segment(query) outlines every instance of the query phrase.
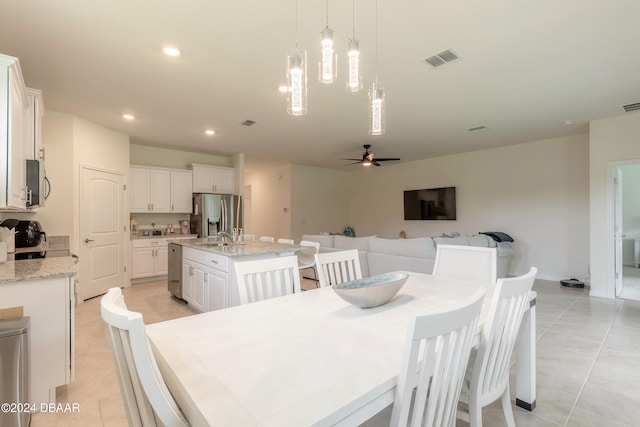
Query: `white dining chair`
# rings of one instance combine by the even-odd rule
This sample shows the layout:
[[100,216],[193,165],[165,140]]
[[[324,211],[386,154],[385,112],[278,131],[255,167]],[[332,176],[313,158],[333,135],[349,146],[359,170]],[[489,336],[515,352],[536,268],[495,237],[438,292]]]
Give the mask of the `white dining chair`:
[[298,293],[301,291],[297,257],[295,256],[285,256],[280,257],[251,261],[236,262],[236,273],[241,304],[245,304],[271,298],[287,295],[293,293]]
[[294,240],[292,239],[279,238],[277,241],[277,243],[293,245],[294,244]]
[[242,236],[245,241],[253,241],[255,240],[255,236],[252,234],[246,234]]
[[121,392],[130,426],[190,426],[172,396],[163,379],[147,340],[143,319],[140,313],[128,311],[120,288],[115,287],[108,290],[101,300],[101,315],[107,326],[107,330],[114,360]]
[[349,250],[314,254],[320,287],[327,287],[362,278],[362,274],[357,249]]
[[310,269],[313,271],[314,279],[313,279],[316,283],[316,287],[318,287],[318,275],[316,269],[316,265],[315,254],[319,254],[320,243],[318,242],[301,240],[299,245],[305,248],[297,252],[298,260],[298,268],[301,273],[304,270]]
[[260,241],[274,243],[274,237],[268,236],[261,236],[259,239]]
[[436,249],[436,256],[432,275],[459,280],[472,281],[490,284],[495,284],[497,277],[497,255],[496,248],[480,247],[457,245],[438,245]]
[[511,405],[509,382],[509,372],[511,355],[515,344],[524,312],[530,300],[529,295],[536,277],[537,269],[532,267],[528,273],[518,277],[499,279],[495,287],[492,300],[482,333],[479,346],[472,354],[466,374],[461,400],[469,406],[467,412],[461,404],[457,416],[470,423],[470,427],[482,427],[482,408],[501,398],[505,419],[509,427],[515,427],[515,422]]
[[485,288],[480,288],[462,304],[455,308],[445,311],[433,310],[412,313],[402,359],[393,406],[389,406],[362,425],[366,427],[389,426],[408,426],[453,427],[456,422],[456,410],[469,357],[475,335],[485,293]]

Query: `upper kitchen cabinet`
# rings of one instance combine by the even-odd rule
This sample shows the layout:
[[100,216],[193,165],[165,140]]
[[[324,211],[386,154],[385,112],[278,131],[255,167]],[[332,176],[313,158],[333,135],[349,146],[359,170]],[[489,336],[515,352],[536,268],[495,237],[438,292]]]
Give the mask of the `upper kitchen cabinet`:
[[176,170],[165,168],[159,168],[132,166],[130,170],[130,213],[191,213],[191,171]]
[[191,213],[192,207],[192,171],[183,170],[179,170],[171,169],[171,212],[178,213]]
[[193,193],[211,193],[232,194],[236,194],[235,183],[235,172],[234,168],[196,164],[192,164],[193,176]]
[[42,127],[42,117],[44,114],[44,105],[42,91],[30,88],[25,89],[28,101],[27,110],[27,148],[27,159],[34,160],[38,160],[44,163],[44,149],[42,146],[42,135],[41,131]]
[[0,204],[0,208],[13,208],[24,209],[26,205],[27,194],[26,179],[27,139],[27,118],[28,102],[21,70],[18,59],[0,54]]

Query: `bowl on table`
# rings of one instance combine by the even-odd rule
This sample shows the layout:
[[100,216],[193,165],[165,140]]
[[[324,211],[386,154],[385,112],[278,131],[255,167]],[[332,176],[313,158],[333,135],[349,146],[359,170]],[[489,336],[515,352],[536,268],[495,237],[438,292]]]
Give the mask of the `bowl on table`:
[[403,273],[387,273],[371,277],[358,279],[333,286],[333,290],[344,300],[361,308],[373,308],[385,304],[390,301],[406,282],[409,274]]

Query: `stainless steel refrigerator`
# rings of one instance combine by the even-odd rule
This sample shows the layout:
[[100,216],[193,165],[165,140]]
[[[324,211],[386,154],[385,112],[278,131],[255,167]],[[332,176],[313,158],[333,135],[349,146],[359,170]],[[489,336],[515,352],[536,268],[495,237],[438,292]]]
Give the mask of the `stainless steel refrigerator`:
[[241,199],[240,196],[225,194],[217,194],[195,193],[193,196],[192,214],[190,216],[190,227],[192,235],[197,233],[199,238],[204,238],[216,236],[221,231],[232,234],[234,228],[243,228]]

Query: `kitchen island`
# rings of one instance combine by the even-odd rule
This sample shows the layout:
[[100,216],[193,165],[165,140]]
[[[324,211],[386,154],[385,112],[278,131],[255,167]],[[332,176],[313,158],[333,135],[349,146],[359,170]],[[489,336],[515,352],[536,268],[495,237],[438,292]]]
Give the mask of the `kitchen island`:
[[[302,246],[258,241],[247,241],[241,244],[224,244],[220,239],[192,239],[171,242],[182,246],[182,262],[179,264],[181,268],[182,297],[191,307],[200,312],[206,312],[226,308],[240,304],[239,293],[236,284],[235,264],[239,262],[283,256],[294,255],[296,251],[304,249]],[[174,276],[175,272],[169,271],[169,277]]]
[[56,403],[56,387],[73,381],[75,364],[74,355],[74,277],[77,273],[77,259],[70,256],[58,257],[10,261],[0,264],[0,308],[23,307],[23,314],[30,317],[29,342],[29,403],[34,404],[37,411],[41,403]]

